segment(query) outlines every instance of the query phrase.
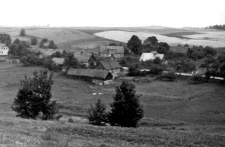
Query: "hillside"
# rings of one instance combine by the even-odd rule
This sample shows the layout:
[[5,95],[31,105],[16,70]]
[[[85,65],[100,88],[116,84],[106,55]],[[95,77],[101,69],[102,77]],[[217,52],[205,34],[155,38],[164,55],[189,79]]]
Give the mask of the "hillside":
[[[136,78],[135,82],[137,93],[142,95],[141,102],[144,106],[145,115],[144,119],[140,122],[140,127],[136,129],[132,128],[108,127],[98,127],[87,124],[86,116],[87,110],[91,104],[95,103],[97,99],[101,99],[108,107],[109,111],[109,105],[112,101],[112,97],[115,92],[115,87],[121,83],[121,79],[115,80],[114,84],[103,87],[91,84],[84,81],[69,79],[59,73],[54,75],[54,82],[52,90],[53,98],[60,103],[60,113],[64,116],[58,121],[49,121],[29,120],[17,118],[10,108],[13,101],[20,86],[19,82],[26,75],[31,76],[33,71],[41,69],[37,67],[23,67],[15,64],[15,66],[7,67],[1,70],[0,75],[1,82],[0,89],[0,136],[2,145],[19,146],[68,146],[69,143],[72,146],[135,146],[187,146],[191,145],[202,146],[224,146],[225,142],[225,126],[224,128],[225,101],[223,95],[225,95],[224,86],[211,83],[207,83],[199,85],[190,84],[184,79],[180,79],[176,82],[155,81],[154,77]],[[100,95],[93,95],[93,93],[103,93]],[[69,121],[71,118],[71,124]]]

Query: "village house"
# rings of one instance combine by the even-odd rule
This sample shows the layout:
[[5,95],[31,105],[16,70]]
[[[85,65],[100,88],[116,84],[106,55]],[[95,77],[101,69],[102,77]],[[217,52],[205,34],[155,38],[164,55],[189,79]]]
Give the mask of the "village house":
[[97,61],[95,57],[94,58],[93,54],[89,53],[82,53],[78,54],[74,54],[74,56],[78,61],[80,63],[86,66],[86,67],[95,66],[97,65]]
[[3,56],[7,56],[9,51],[9,49],[5,44],[1,44],[0,42],[0,55]]
[[102,85],[106,85],[111,83],[113,79],[113,77],[111,73],[107,71],[103,70],[89,69],[78,69],[72,68],[74,69],[69,69],[69,72],[68,70],[67,75],[71,76],[76,78],[85,80],[95,84]]
[[106,70],[113,74],[115,76],[120,72],[121,68],[121,67],[116,60],[110,59],[105,59],[107,60],[103,60],[99,61],[99,62],[96,67],[96,69]]
[[155,51],[150,52],[152,53],[142,53],[142,54],[139,61],[143,61],[143,62],[156,59],[157,58],[161,59],[162,61],[164,58],[164,54],[159,54]]
[[122,46],[100,46],[99,55],[103,57],[110,57],[119,58],[123,58],[124,56],[124,47]]

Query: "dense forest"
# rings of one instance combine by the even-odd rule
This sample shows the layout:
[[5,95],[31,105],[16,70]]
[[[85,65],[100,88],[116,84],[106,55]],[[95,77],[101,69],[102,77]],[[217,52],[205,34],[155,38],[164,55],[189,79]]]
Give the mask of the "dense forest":
[[210,26],[206,28],[209,29],[220,29],[221,31],[221,29],[225,30],[225,25],[213,25],[215,26]]

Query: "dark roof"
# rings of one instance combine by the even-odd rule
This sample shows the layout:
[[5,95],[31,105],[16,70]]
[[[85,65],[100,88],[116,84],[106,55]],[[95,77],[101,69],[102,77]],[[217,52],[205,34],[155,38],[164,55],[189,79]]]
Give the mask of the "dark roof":
[[106,60],[104,60],[100,61],[100,63],[104,68],[104,69],[108,70],[121,68],[121,67],[116,60],[110,59]]
[[80,62],[88,62],[88,61],[91,57],[93,55],[89,54],[74,54],[75,58]]
[[112,74],[109,72],[104,70],[88,69],[70,69],[67,74],[69,75],[80,76],[88,77],[97,78],[105,79],[108,75],[108,74]]

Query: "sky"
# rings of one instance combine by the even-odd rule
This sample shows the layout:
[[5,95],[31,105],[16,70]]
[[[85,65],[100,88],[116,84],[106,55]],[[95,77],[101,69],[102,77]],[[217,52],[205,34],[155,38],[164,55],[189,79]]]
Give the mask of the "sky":
[[48,25],[55,27],[81,27],[85,26],[102,27],[126,27],[149,26],[162,26],[179,28],[184,27],[204,27],[217,24],[225,24],[225,0],[1,0],[1,17],[0,26],[44,26]]

